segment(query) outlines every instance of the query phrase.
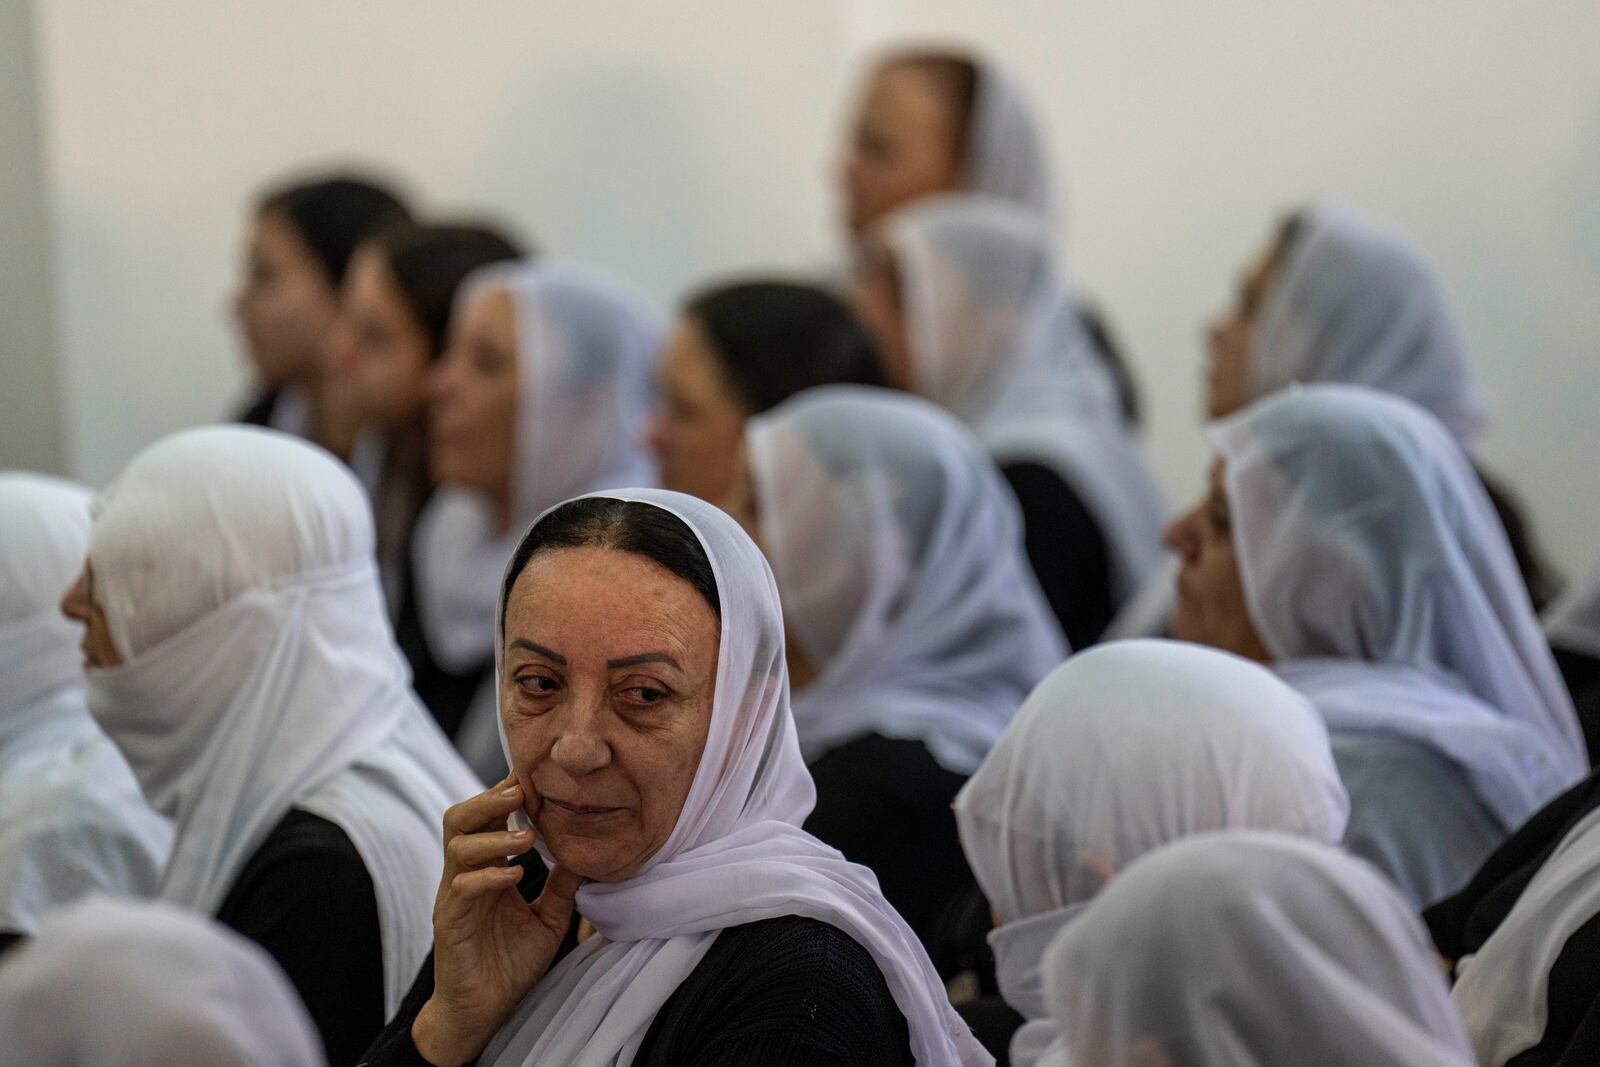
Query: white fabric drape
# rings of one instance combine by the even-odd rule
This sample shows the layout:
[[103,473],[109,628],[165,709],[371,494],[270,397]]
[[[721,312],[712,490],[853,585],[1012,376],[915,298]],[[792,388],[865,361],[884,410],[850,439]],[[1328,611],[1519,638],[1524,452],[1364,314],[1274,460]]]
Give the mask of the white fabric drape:
[[836,386],[808,390],[748,424],[746,439],[761,539],[782,595],[788,635],[822,671],[794,699],[793,714],[803,754],[812,761],[833,747],[869,733],[922,741],[942,766],[963,776],[974,771],[1032,686],[1067,655],[1059,630],[1025,556],[1018,505],[979,442],[954,418],[924,399],[866,387]]
[[965,189],[1011,201],[1047,220],[1054,215],[1052,174],[1041,129],[1021,92],[1009,76],[992,61],[976,61],[977,75],[972,110],[966,134],[962,184]]
[[1165,844],[1206,831],[1245,828],[1281,831],[1336,845],[1344,830],[1350,804],[1330,752],[1327,732],[1311,703],[1266,669],[1223,652],[1179,642],[1142,640],[1107,643],[1076,655],[1042,681],[954,803],[962,841],[980,887],[1003,924],[991,934],[1001,994],[1027,1021],[1011,1044],[1011,1063],[1030,1067],[1057,1035],[1044,1002],[1040,963],[1046,946],[1116,874],[1139,857]]
[[295,991],[272,959],[257,945],[202,917],[159,903],[129,904],[95,896],[47,917],[35,938],[13,951],[0,969],[0,1028],[7,1062],[40,1067],[163,1067],[204,1064],[210,1067],[324,1067],[322,1044]]
[[1502,527],[1463,451],[1437,420],[1411,402],[1359,386],[1317,385],[1278,394],[1211,428],[1211,441],[1226,465],[1225,481],[1244,590],[1253,621],[1286,678],[1312,696],[1332,730],[1388,733],[1434,747],[1460,767],[1480,799],[1510,830],[1587,769],[1585,749],[1573,707],[1534,614]]
[[1295,1062],[1340,1067],[1471,1067],[1471,1051],[1421,922],[1373,868],[1326,845],[1263,830],[1204,834],[1163,848],[1133,863],[1045,952],[1045,987],[1066,1043],[1043,1063],[1124,1067],[1165,1062],[1192,1067],[1271,1067]]
[[1311,207],[1263,304],[1257,336],[1249,358],[1250,393],[1257,400],[1294,383],[1325,381],[1364,385],[1405,397],[1432,413],[1460,441],[1470,444],[1487,422],[1486,401],[1467,362],[1464,341],[1437,274],[1420,249],[1408,239],[1380,227],[1342,205],[1328,203]]
[[791,914],[827,922],[851,936],[873,956],[907,1022],[916,1063],[927,1065],[992,1063],[948,1003],[941,983],[914,934],[882,898],[873,875],[799,829],[814,801],[814,788],[802,759],[789,712],[781,611],[774,579],[759,550],[727,514],[695,498],[654,489],[602,494],[661,507],[687,523],[711,560],[721,604],[721,628],[712,718],[701,762],[671,837],[637,874],[623,882],[587,884],[577,892],[578,909],[598,931],[542,979],[478,1060],[487,1067],[557,1063],[577,1067],[630,1063],[658,1010],[703,956],[721,929]]
[[82,569],[88,541],[90,493],[71,483],[26,473],[0,472],[0,931],[32,933],[41,915],[92,890],[127,897],[153,896],[171,845],[172,826],[145,803],[125,761],[89,717],[85,703],[79,644],[82,628],[63,617],[57,604]]
[[1049,467],[1082,499],[1102,530],[1114,568],[1113,593],[1118,600],[1130,595],[1160,559],[1160,537],[1165,511],[1142,452],[1126,428],[1111,375],[1095,352],[1053,263],[1047,229],[1036,216],[1009,203],[981,195],[957,194],[926,199],[897,211],[881,223],[875,239],[894,256],[911,359],[911,390],[940,403],[974,430],[998,463],[1035,462]]
[[441,822],[444,809],[481,789],[409,690],[409,673],[390,633],[373,556],[373,524],[366,497],[353,476],[323,451],[270,431],[218,426],[174,435],[142,452],[98,501],[89,552],[97,594],[124,663],[89,672],[89,706],[96,719],[124,753],[151,804],[176,821],[177,838],[161,884],[161,897],[215,914],[245,863],[292,807],[321,816],[346,831],[373,879],[382,930],[386,1008],[393,1012],[432,943],[431,910],[442,866]]

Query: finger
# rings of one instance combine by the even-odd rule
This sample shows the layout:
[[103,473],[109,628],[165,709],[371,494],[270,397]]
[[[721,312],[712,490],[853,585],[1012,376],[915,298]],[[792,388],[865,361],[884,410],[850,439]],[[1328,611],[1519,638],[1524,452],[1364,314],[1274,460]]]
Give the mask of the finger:
[[457,922],[464,918],[474,905],[485,898],[504,891],[515,892],[524,871],[519,866],[485,868],[458,874],[448,882],[448,890],[439,900],[436,910],[436,921]]
[[462,833],[474,833],[487,828],[499,829],[503,827],[505,818],[522,806],[523,796],[520,784],[513,779],[508,779],[446,810],[443,822],[443,835],[445,843]]
[[541,922],[558,935],[564,936],[575,911],[575,894],[584,881],[583,877],[558,864],[550,873],[540,894],[533,903],[532,908],[535,915]]
[[533,847],[535,834],[530,830],[460,834],[445,845],[445,867],[454,874],[486,866],[504,866],[508,858],[521,855]]

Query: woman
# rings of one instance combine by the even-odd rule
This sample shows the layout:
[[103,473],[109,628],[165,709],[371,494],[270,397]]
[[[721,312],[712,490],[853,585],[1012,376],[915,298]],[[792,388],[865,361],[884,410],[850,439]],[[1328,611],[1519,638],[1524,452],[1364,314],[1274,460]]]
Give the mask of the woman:
[[[1165,844],[1206,831],[1249,828],[1280,831],[1334,845],[1340,842],[1350,805],[1331,755],[1326,730],[1310,703],[1264,668],[1215,650],[1167,641],[1114,642],[1075,656],[1040,683],[955,803],[963,843],[998,924],[989,939],[995,953],[1001,994],[1015,1012],[1009,1044],[1011,1067],[1031,1067],[1058,1035],[1044,1000],[1040,966],[1044,950],[1128,864]],[[993,1037],[1003,1046],[1009,1036],[1003,1026]]]
[[1358,386],[1318,385],[1273,395],[1211,430],[1216,457],[1209,497],[1172,525],[1167,541],[1181,559],[1175,635],[1266,662],[1315,703],[1327,722],[1353,806],[1347,846],[1382,869],[1420,906],[1458,890],[1498,842],[1586,769],[1581,735],[1496,516],[1462,451],[1443,425],[1411,402]]
[[1029,559],[1072,647],[1083,648],[1098,638],[1115,610],[1159,560],[1163,506],[1140,450],[1121,422],[1111,380],[1089,351],[1089,342],[1064,294],[1045,240],[1028,214],[1001,201],[970,194],[921,201],[883,220],[872,241],[858,285],[859,306],[878,333],[889,384],[928,397],[950,410],[977,433],[1005,473],[1022,507]]
[[416,692],[448,733],[454,730],[482,679],[479,671],[453,672],[440,665],[429,647],[419,619],[411,553],[412,531],[434,485],[428,473],[427,421],[429,376],[444,351],[448,320],[458,287],[472,271],[492,263],[516,259],[521,254],[507,239],[493,231],[472,225],[394,226],[363,244],[353,257],[344,286],[342,347],[334,359],[346,365],[357,411],[381,442],[382,462],[373,503],[377,522],[377,554],[390,616],[394,620],[397,640],[411,665]]
[[1017,508],[983,448],[958,421],[925,400],[861,386],[811,389],[750,422],[745,441],[750,487],[728,505],[767,553],[783,600],[796,732],[816,784],[817,802],[805,829],[876,873],[885,895],[929,947],[942,974],[952,968],[940,937],[952,926],[950,910],[972,886],[950,805],[965,780],[978,766],[1032,686],[1067,655],[1023,551]]
[[93,891],[128,897],[153,896],[171,845],[172,827],[145,804],[126,762],[89,716],[85,703],[78,628],[61,617],[56,604],[81,567],[87,545],[90,520],[88,491],[71,483],[32,474],[0,472],[0,662],[0,948],[9,938],[34,932],[41,914]]
[[446,670],[479,679],[459,721],[444,724],[471,767],[487,782],[504,775],[494,704],[492,631],[499,576],[525,526],[549,506],[583,491],[654,482],[654,466],[643,449],[642,427],[652,402],[651,370],[663,336],[659,317],[639,296],[607,275],[565,266],[521,263],[485,267],[465,282],[451,323],[449,345],[433,379],[429,470],[440,488],[423,512],[416,531],[413,558],[421,624],[431,653]]
[[689,300],[663,352],[659,370],[663,403],[649,426],[648,441],[660,462],[663,487],[714,502],[723,500],[732,488],[746,421],[805,389],[820,385],[846,383],[882,385],[882,371],[873,339],[846,303],[822,289],[807,285],[773,280],[732,283],[707,290]]
[[402,1009],[367,1055],[368,1064],[729,1064],[974,1064],[990,1062],[955,1016],[916,938],[880,896],[871,875],[798,829],[814,798],[789,715],[782,618],[776,588],[759,550],[728,516],[699,500],[663,491],[633,490],[567,502],[541,517],[517,546],[502,585],[497,636],[501,728],[512,775],[447,815],[446,865],[435,910],[435,950]]
[[1042,1063],[1057,1067],[1074,1064],[1133,1067],[1311,1063],[1339,1067],[1471,1067],[1472,1054],[1416,916],[1368,866],[1322,844],[1268,832],[1236,831],[1202,835],[1162,848],[1133,863],[1044,953],[1045,994],[1064,1040]]
[[447,806],[479,788],[408,689],[408,676],[387,624],[374,560],[372,514],[359,483],[325,452],[281,434],[252,428],[216,427],[178,433],[146,449],[99,499],[82,576],[62,606],[84,626],[90,712],[125,755],[151,804],[176,823],[176,837],[159,896],[211,916],[261,945],[284,969],[306,1003],[333,1063],[352,1063],[394,1008],[427,948],[430,889],[438,871],[438,822]]
[[212,1067],[323,1067],[326,1063],[316,1032],[281,970],[260,948],[203,917],[160,903],[131,904],[95,897],[51,915],[28,944],[0,962],[0,1033],[4,1033],[7,1056],[36,1067],[167,1067],[202,1063]]
[[269,427],[317,441],[341,457],[351,458],[360,424],[345,383],[327,374],[325,352],[338,316],[340,290],[353,253],[363,240],[409,216],[398,195],[374,182],[353,177],[338,176],[276,188],[257,201],[249,232],[244,277],[234,297],[233,309],[256,380],[258,395],[239,416],[240,422]]
[[1600,775],[1593,774],[1542,809],[1497,850],[1461,892],[1429,909],[1425,916],[1440,954],[1452,962],[1456,982],[1452,995],[1463,1016],[1480,1063],[1488,1067],[1552,1065],[1571,1067],[1600,1061],[1600,980],[1592,963],[1600,950]]
[[1600,760],[1600,570],[1594,570],[1581,581],[1573,583],[1544,613],[1544,630],[1575,706],[1587,743],[1591,766]]

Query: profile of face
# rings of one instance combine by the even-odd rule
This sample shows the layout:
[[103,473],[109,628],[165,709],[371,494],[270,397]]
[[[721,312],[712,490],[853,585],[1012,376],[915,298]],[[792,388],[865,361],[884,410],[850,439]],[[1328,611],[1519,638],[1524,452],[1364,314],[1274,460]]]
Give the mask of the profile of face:
[[892,254],[880,249],[870,256],[857,277],[853,297],[853,306],[860,320],[874,335],[881,360],[885,384],[892,388],[910,391],[912,383],[912,355],[901,295],[899,270]]
[[106,617],[94,595],[93,570],[86,560],[84,569],[74,583],[65,593],[60,603],[60,610],[68,619],[83,624],[84,632],[80,644],[83,655],[83,665],[87,670],[118,666],[123,662],[113,640]]
[[961,182],[961,161],[958,156],[964,133],[954,109],[931,72],[912,63],[892,62],[877,69],[866,84],[841,168],[846,222],[852,236],[862,235],[875,221],[904,204],[929,195],[957,190]]
[[647,428],[646,442],[659,459],[663,487],[716,503],[731,490],[746,420],[751,413],[724,373],[720,359],[704,329],[692,316],[681,319],[666,345],[657,371],[664,401]]
[[1221,418],[1241,410],[1251,402],[1249,382],[1251,352],[1255,342],[1258,321],[1269,290],[1277,278],[1283,257],[1283,242],[1274,239],[1256,253],[1240,277],[1235,303],[1214,318],[1207,326],[1206,404],[1208,419]]
[[1232,530],[1231,513],[1224,480],[1225,466],[1220,457],[1211,464],[1209,491],[1203,500],[1178,518],[1165,530],[1164,543],[1180,557],[1181,566],[1177,581],[1177,603],[1172,625],[1175,638],[1221,649],[1266,664],[1273,660],[1259,635],[1250,614]]
[[509,502],[514,465],[516,424],[520,383],[515,305],[508,291],[493,288],[469,302],[452,321],[449,343],[432,376],[430,418],[430,468],[438,483],[480,490],[503,503]]
[[340,320],[331,342],[338,350],[331,359],[342,368],[356,407],[362,416],[391,431],[407,428],[424,415],[427,409],[431,350],[428,337],[406,299],[381,252],[369,246],[359,250],[352,259],[342,292]]
[[271,389],[314,380],[320,369],[324,349],[339,312],[339,295],[326,271],[286,216],[271,210],[254,219],[247,243],[244,281],[234,295],[233,311],[260,386]]
[[712,714],[720,632],[718,617],[691,584],[644,556],[610,547],[547,548],[534,554],[512,586],[504,617],[500,710],[513,770],[526,798],[525,811],[545,845],[562,866],[589,879],[606,882],[629,879],[667,842],[682,810],[706,744]]

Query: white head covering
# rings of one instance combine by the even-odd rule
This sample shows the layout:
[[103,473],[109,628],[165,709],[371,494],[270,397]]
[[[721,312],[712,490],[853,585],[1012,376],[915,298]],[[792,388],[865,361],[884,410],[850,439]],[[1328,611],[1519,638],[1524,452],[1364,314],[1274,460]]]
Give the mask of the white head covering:
[[[507,291],[515,304],[519,386],[510,524],[502,529],[491,502],[478,491],[447,487],[437,492],[418,519],[413,548],[420,615],[431,650],[440,663],[453,670],[468,670],[491,661],[499,578],[523,530],[538,514],[563,500],[589,491],[655,483],[656,467],[643,442],[643,428],[653,404],[653,367],[666,330],[662,316],[624,284],[598,271],[542,262],[489,265],[473,273],[457,292],[456,313],[493,291]],[[493,694],[487,685],[468,711],[456,743],[481,773],[499,759]]]
[[1244,591],[1253,621],[1284,676],[1314,700],[1332,731],[1385,732],[1430,745],[1461,767],[1482,803],[1510,830],[1586,769],[1587,758],[1574,710],[1540,629],[1498,518],[1461,448],[1435,419],[1407,400],[1358,386],[1318,385],[1279,394],[1213,427],[1209,436],[1226,465],[1226,483]]
[[979,443],[959,422],[926,400],[868,387],[838,386],[808,390],[748,424],[746,438],[762,541],[782,594],[788,634],[823,671],[796,697],[792,709],[803,752],[809,761],[865,733],[923,741],[941,765],[964,776],[976,768],[1033,684],[1067,655],[1059,630],[1025,556],[1017,503]]
[[773,578],[761,553],[730,517],[703,501],[663,490],[631,490],[601,495],[650,504],[677,516],[694,532],[710,561],[719,594],[721,621],[714,705],[704,752],[672,835],[632,878],[614,883],[587,882],[577,893],[578,910],[598,931],[542,978],[478,1061],[486,1067],[556,1063],[577,1067],[630,1064],[656,1013],[697,964],[722,929],[782,916],[800,916],[825,922],[848,934],[871,954],[907,1021],[915,1062],[925,1065],[992,1064],[948,1002],[942,984],[913,932],[882,898],[873,875],[799,829],[815,798],[789,713],[781,609]]
[[1343,833],[1350,805],[1330,752],[1327,732],[1311,704],[1265,668],[1220,651],[1174,641],[1140,640],[1101,645],[1075,656],[1040,683],[954,804],[962,840],[980,887],[1004,924],[991,933],[1001,993],[1028,1021],[1012,1041],[1011,1063],[1030,1067],[1057,1035],[1043,996],[1040,962],[1046,946],[1122,868],[1161,845],[1206,831],[1239,828],[1279,830],[1336,845]]
[[1600,568],[1596,568],[1582,580],[1574,583],[1545,611],[1544,628],[1548,641],[1553,647],[1577,652],[1591,657],[1600,658]]
[[973,61],[977,74],[972,110],[966,134],[963,188],[1010,201],[1048,221],[1054,214],[1052,175],[1040,128],[1020,90],[993,61]]
[[1326,845],[1260,830],[1205,834],[1169,845],[1135,862],[1047,950],[1044,962],[1046,993],[1068,1047],[1048,1063],[1121,1067],[1168,1062],[1186,1067],[1271,1067],[1293,1063],[1356,1067],[1471,1067],[1471,1052],[1424,930],[1416,915],[1372,868]]
[[126,763],[89,717],[84,702],[79,626],[63,617],[57,604],[83,568],[89,529],[89,492],[76,484],[32,474],[0,472],[0,931],[32,932],[40,914],[94,889],[128,897],[153,894],[171,843],[172,827],[145,804]]
[[5,1035],[6,1060],[38,1067],[163,1067],[205,1064],[209,1067],[324,1067],[321,1042],[293,988],[271,958],[257,945],[206,919],[160,903],[130,904],[94,897],[49,916],[36,936],[0,965],[0,1032]]
[[408,672],[389,629],[373,556],[373,522],[365,495],[353,476],[325,452],[274,431],[217,426],[172,435],[141,453],[99,500],[89,548],[95,591],[124,664],[89,672],[89,709],[126,756],[151,804],[177,821],[177,837],[160,896],[214,914],[243,866],[292,807],[336,823],[349,835],[373,879],[382,933],[387,1011],[394,1011],[431,945],[431,910],[442,866],[441,823],[444,809],[480,789],[411,693]]
[[1462,1014],[1480,1064],[1498,1067],[1542,1041],[1549,1018],[1550,974],[1570,938],[1600,913],[1600,808],[1579,820],[1538,868],[1512,908],[1478,952],[1457,961],[1457,981],[1451,994]]
[[1143,455],[1126,428],[1111,377],[1096,354],[1051,259],[1046,230],[1035,216],[1013,205],[984,196],[959,194],[926,199],[897,211],[882,222],[878,240],[895,257],[911,355],[911,389],[946,407],[976,432],[998,463],[1035,462],[1048,466],[1080,496],[1102,529],[1115,569],[1113,587],[1118,599],[1131,593],[1159,559],[1164,509]]
[[1407,239],[1381,228],[1342,205],[1324,203],[1309,210],[1278,277],[1268,290],[1249,364],[1251,397],[1261,398],[1297,382],[1326,381],[1365,385],[1405,397],[1433,413],[1460,442],[1471,442],[1487,422],[1486,402],[1466,359],[1462,337],[1440,281],[1421,250]]

